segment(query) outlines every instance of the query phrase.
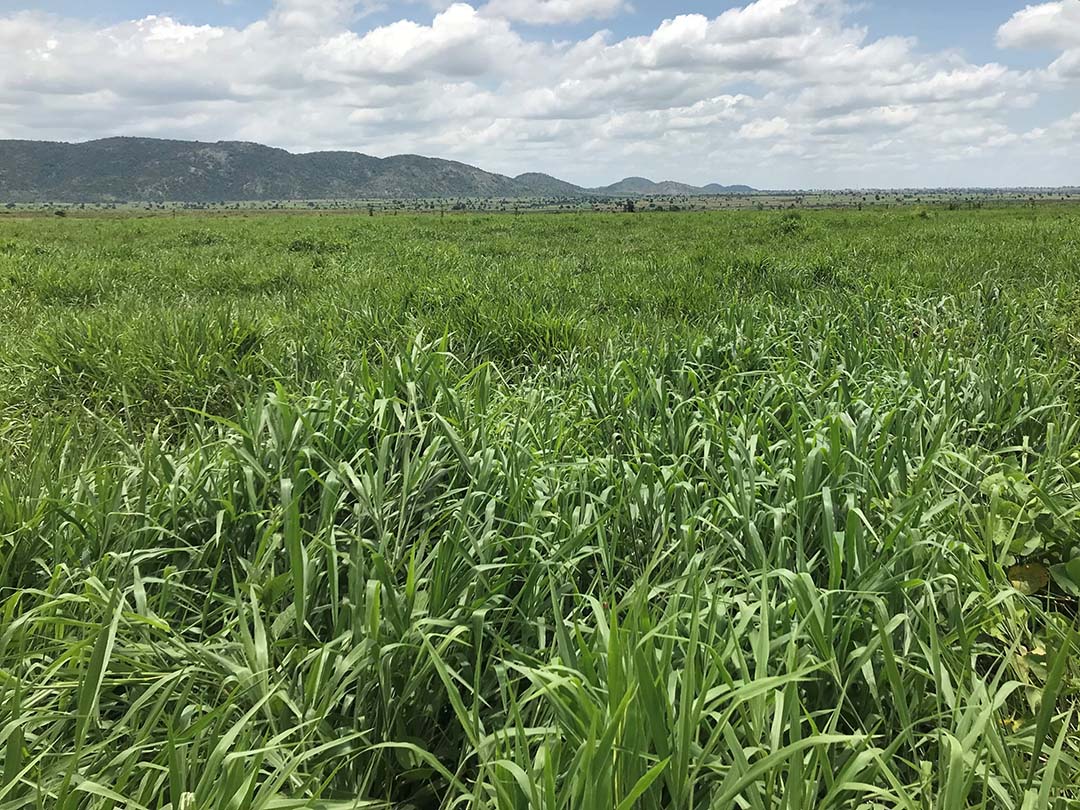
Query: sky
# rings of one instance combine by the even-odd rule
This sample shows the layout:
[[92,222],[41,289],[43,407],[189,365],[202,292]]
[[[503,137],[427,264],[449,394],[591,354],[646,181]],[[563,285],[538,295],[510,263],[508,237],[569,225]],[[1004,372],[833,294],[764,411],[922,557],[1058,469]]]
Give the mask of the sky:
[[538,170],[583,185],[607,184],[630,174],[691,183],[745,183],[761,188],[845,188],[1080,185],[1080,0],[1030,4],[981,0],[396,0],[0,0],[0,138],[77,141],[117,135],[258,142],[295,151],[356,150],[379,156],[412,153],[455,159],[509,175]]

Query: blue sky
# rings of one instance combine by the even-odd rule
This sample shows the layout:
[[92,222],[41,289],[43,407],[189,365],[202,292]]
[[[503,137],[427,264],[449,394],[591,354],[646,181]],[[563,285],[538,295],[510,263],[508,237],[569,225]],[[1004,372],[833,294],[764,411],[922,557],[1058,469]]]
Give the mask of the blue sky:
[[0,0],[0,137],[75,140],[122,134],[185,138],[255,140],[295,150],[352,149],[381,155],[407,151],[455,158],[508,174],[539,170],[581,183],[603,183],[633,173],[692,182],[742,182],[773,188],[1080,184],[1080,0],[1028,4],[990,0],[884,2],[880,0],[474,0],[470,4],[445,0],[113,0],[102,2]]

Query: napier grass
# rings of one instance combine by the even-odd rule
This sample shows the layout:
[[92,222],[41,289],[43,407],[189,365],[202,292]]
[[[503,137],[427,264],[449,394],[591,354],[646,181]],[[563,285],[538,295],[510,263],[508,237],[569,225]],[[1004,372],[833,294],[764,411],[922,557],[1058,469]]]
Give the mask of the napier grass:
[[1080,644],[1074,630],[1080,574],[1080,209],[531,217],[293,217],[0,220],[0,809],[593,808],[1024,810],[1080,807]]

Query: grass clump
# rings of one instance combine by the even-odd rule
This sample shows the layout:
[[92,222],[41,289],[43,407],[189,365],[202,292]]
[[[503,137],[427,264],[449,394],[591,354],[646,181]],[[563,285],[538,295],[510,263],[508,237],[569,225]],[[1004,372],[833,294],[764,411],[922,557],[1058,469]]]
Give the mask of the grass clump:
[[[308,274],[304,294],[236,285],[236,276],[308,271],[280,251],[282,220],[200,222],[253,254],[221,267],[187,255],[189,278],[222,279],[219,295],[191,294],[122,267],[94,313],[54,301],[6,312],[3,399],[5,464],[0,465],[0,719],[2,807],[439,808],[1068,808],[1080,801],[1075,566],[1080,460],[1076,367],[1067,350],[1061,289],[1077,281],[1070,221],[1008,212],[943,213],[931,220],[881,214],[810,214],[814,242],[774,241],[769,219],[752,213],[654,218],[375,219],[362,246],[345,239],[351,220],[320,219],[311,238],[342,242],[324,276]],[[6,224],[20,239],[63,244],[77,262],[110,234],[70,220]],[[988,271],[975,238],[996,231],[1026,243],[1027,265],[1055,267],[1036,285],[1022,266]],[[170,221],[150,222],[139,251],[162,267],[175,261]],[[918,274],[895,274],[897,256]]]

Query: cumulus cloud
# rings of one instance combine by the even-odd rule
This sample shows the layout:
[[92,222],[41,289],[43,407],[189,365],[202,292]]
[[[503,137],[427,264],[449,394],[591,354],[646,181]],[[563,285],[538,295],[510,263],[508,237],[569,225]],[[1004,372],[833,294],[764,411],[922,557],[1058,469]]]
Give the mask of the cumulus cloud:
[[316,47],[306,60],[310,74],[323,77],[329,72],[338,71],[345,74],[376,76],[396,76],[413,79],[423,75],[439,75],[448,77],[481,76],[498,71],[510,71],[516,63],[508,58],[511,54],[520,57],[536,50],[523,41],[505,21],[483,17],[469,5],[455,4],[437,15],[429,27],[409,21],[399,21],[361,35],[348,31],[332,36]]
[[1063,81],[1080,80],[1080,0],[1060,0],[1059,1],[1028,6],[1014,14],[1012,18],[999,28],[997,35],[998,45],[1004,48],[1035,48],[1062,51],[1061,55],[1048,67],[1047,74],[1050,79]]
[[[621,38],[603,31],[576,41],[549,39],[530,26],[602,18],[628,7],[620,0],[492,0],[486,3],[436,2],[426,17],[365,26],[376,0],[276,0],[264,19],[243,27],[189,24],[161,14],[107,26],[32,11],[1,16],[0,137],[78,140],[113,134],[255,140],[295,149],[346,148],[381,154],[416,152],[453,157],[504,172],[547,171],[577,182],[598,183],[637,173],[701,183],[714,180],[786,187],[808,184],[824,175],[830,185],[950,185],[969,177],[971,183],[1075,182],[1076,152],[1068,141],[1075,104],[1057,119],[1023,120],[1047,87],[1080,75],[1080,38],[1073,40],[1076,0],[1029,7],[1004,23],[997,36],[1002,47],[1045,47],[1054,51],[1045,70],[1030,71],[966,60],[956,52],[926,52],[912,36],[872,37],[844,0],[755,0],[711,17],[692,13],[661,20],[643,35]],[[1058,163],[1026,158],[1036,144],[1046,148]],[[406,7],[420,14],[425,3]]]
[[1080,46],[1080,4],[1074,0],[1058,0],[1060,1],[1028,6],[1014,14],[1011,19],[998,29],[997,43],[1003,47],[1014,47],[1067,49]]

